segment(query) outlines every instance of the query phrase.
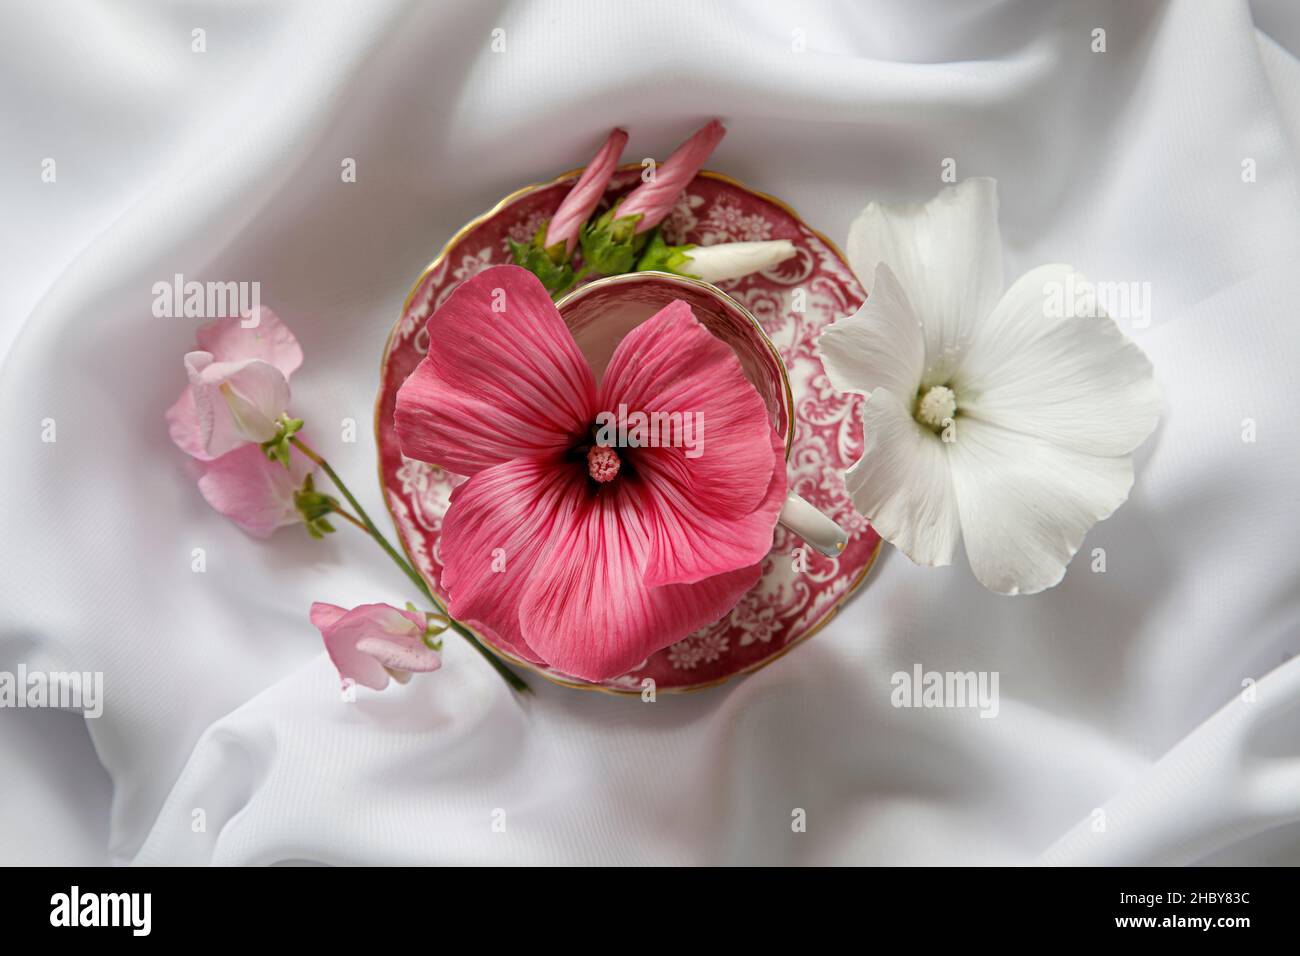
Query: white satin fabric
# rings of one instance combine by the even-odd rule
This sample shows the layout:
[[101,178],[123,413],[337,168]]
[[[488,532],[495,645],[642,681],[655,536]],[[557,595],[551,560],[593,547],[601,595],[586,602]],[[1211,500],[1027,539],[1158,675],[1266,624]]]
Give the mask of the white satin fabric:
[[[97,721],[51,711],[1,711],[0,863],[1023,863],[1300,862],[1300,513],[1295,412],[1300,375],[1300,62],[1300,17],[1283,2],[907,2],[792,4],[538,2],[237,4],[8,3],[0,38],[0,350],[0,666],[103,671],[106,709]],[[294,407],[373,513],[381,513],[369,427],[381,347],[413,278],[457,227],[517,187],[583,163],[614,124],[632,132],[627,157],[660,156],[713,115],[731,130],[709,165],[783,198],[837,241],[866,200],[923,200],[939,188],[942,165],[999,179],[1006,279],[1044,262],[1067,261],[1095,280],[1151,283],[1151,322],[1120,321],[1152,359],[1168,402],[1159,431],[1137,454],[1138,480],[1128,504],[1092,531],[1059,588],[1014,600],[983,592],[965,565],[926,571],[887,549],[864,590],[816,638],[765,670],[719,689],[647,703],[547,686],[518,701],[470,649],[450,639],[442,671],[344,705],[307,607],[408,599],[402,576],[348,528],[321,544],[294,529],[257,543],[208,509],[167,437],[161,414],[180,389],[195,320],[153,318],[152,284],[173,277],[260,280],[263,296],[299,333],[307,360],[293,380]],[[999,713],[891,707],[891,675],[920,663],[926,670],[999,672]],[[362,440],[344,444],[335,422],[357,420]],[[192,548],[206,549],[207,572],[191,571]],[[340,182],[344,159],[356,159],[357,182]],[[56,159],[57,181],[41,182],[43,159]],[[193,28],[206,29],[206,53],[192,52]],[[57,442],[41,442],[43,420],[55,419]]]

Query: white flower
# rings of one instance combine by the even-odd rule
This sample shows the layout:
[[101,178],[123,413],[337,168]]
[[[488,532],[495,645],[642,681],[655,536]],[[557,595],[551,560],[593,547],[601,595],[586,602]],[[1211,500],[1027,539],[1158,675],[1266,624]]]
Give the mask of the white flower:
[[[1096,307],[1093,289],[1066,265],[1033,268],[1003,292],[995,180],[973,179],[943,190],[928,203],[896,206],[869,205],[850,227],[848,258],[870,295],[861,310],[828,326],[817,346],[828,376],[839,390],[864,393],[865,452],[844,478],[855,506],[884,537],[921,565],[949,565],[960,533],[975,577],[987,588],[1004,594],[1035,593],[1058,584],[1088,530],[1125,502],[1133,482],[1131,454],[1157,425],[1161,398],[1148,358]],[[1089,290],[1081,315],[1061,290]]]
[[771,267],[795,255],[796,249],[790,240],[774,240],[770,241],[736,242],[690,248],[685,254],[690,259],[677,270],[691,275],[710,283],[742,277]]

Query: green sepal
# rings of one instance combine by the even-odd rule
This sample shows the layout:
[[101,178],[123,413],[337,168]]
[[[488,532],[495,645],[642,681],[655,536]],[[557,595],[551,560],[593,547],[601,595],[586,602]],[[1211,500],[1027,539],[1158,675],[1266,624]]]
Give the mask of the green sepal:
[[520,243],[512,239],[507,239],[514,263],[528,270],[538,277],[548,292],[554,297],[571,286],[574,280],[573,270],[568,262],[566,243],[554,243],[548,248],[543,246],[547,224],[543,223],[529,243]]
[[645,214],[638,213],[632,216],[618,217],[617,213],[621,201],[596,219],[584,225],[579,235],[585,265],[590,269],[604,275],[617,275],[633,271],[637,255],[646,243],[646,235],[636,235],[636,227]]
[[439,636],[449,628],[451,623],[451,618],[444,614],[437,612],[425,612],[426,626],[425,632],[422,636],[423,643],[432,650],[441,651],[443,643]]
[[305,525],[310,536],[317,539],[323,538],[325,533],[333,533],[335,529],[324,517],[307,522]]
[[287,471],[290,467],[290,452],[291,444],[290,440],[304,425],[303,420],[290,418],[286,413],[282,413],[276,423],[277,434],[273,438],[261,443],[261,447],[268,460],[279,462]]
[[671,247],[663,239],[658,228],[653,233],[649,242],[636,264],[635,271],[661,271],[698,279],[699,276],[689,272],[687,268],[692,261],[692,257],[687,253],[696,246],[690,243]]
[[320,538],[327,533],[331,533],[335,530],[325,517],[338,509],[338,500],[315,490],[312,475],[308,474],[301,488],[294,493],[294,506],[302,518],[309,534],[314,538]]

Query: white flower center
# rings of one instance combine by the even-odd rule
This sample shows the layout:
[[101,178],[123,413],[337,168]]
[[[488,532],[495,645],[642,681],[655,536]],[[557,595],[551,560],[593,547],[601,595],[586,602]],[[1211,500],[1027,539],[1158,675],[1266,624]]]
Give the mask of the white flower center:
[[932,386],[918,400],[915,411],[916,420],[932,430],[938,431],[945,427],[945,421],[953,418],[957,409],[956,397],[953,391],[945,386]]

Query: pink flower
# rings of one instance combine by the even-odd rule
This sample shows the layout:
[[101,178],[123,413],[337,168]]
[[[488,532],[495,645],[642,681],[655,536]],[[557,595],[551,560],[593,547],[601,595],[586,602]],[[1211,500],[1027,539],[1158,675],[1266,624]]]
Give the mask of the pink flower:
[[250,442],[260,443],[276,436],[276,419],[287,409],[289,398],[288,382],[282,373],[269,363],[256,359],[233,362],[215,362],[210,352],[196,351],[186,354],[185,359],[199,431],[198,443],[206,455],[214,457],[224,454]]
[[636,224],[635,233],[640,234],[657,226],[672,210],[680,194],[694,178],[725,134],[725,129],[719,121],[713,120],[682,144],[657,170],[653,181],[644,183],[629,194],[619,207],[616,215],[621,218],[643,213],[643,218]]
[[297,508],[296,494],[303,490],[314,469],[314,464],[295,448],[291,450],[290,466],[287,470],[280,462],[269,460],[258,445],[247,444],[204,465],[198,486],[205,500],[218,512],[255,537],[267,538],[279,527],[302,522],[305,516]]
[[382,603],[362,605],[349,610],[331,604],[314,602],[310,611],[311,622],[321,632],[326,649],[340,676],[376,690],[384,690],[391,676],[404,683],[411,672],[430,672],[439,669],[441,662],[439,653],[425,644],[426,616],[415,610],[401,610]]
[[[599,383],[542,285],[527,270],[501,265],[462,283],[428,323],[437,344],[402,386],[397,397],[396,424],[403,454],[470,476],[453,492],[442,530],[443,583],[454,617],[489,631],[501,646],[524,658],[593,682],[622,674],[653,653],[727,613],[757,580],[786,490],[784,451],[763,401],[744,376],[734,352],[702,327],[684,302],[673,302],[624,337]],[[598,416],[621,406],[632,412],[693,414],[707,426],[708,441],[694,457],[689,446],[609,447],[592,439]]]
[[304,356],[294,335],[269,308],[261,307],[247,318],[232,317],[213,321],[201,327],[196,334],[199,349],[184,356],[190,385],[166,413],[170,435],[177,446],[199,460],[210,461],[245,444],[264,442],[276,436],[275,420],[287,409],[290,394],[288,379],[301,364]]
[[195,333],[199,348],[184,357],[190,384],[166,413],[170,436],[178,447],[202,463],[199,490],[213,508],[256,537],[268,537],[276,528],[306,520],[310,529],[323,514],[306,515],[298,509],[297,493],[311,490],[312,463],[294,448],[287,456],[288,466],[267,459],[259,443],[275,436],[275,420],[287,406],[289,398],[288,379],[301,364],[304,356],[295,336],[271,309],[262,307],[244,319],[230,317],[205,324]]
[[623,129],[614,129],[605,144],[591,161],[549,221],[543,246],[548,249],[557,243],[564,242],[566,257],[572,254],[577,243],[580,229],[602,198],[628,139],[628,134]]

